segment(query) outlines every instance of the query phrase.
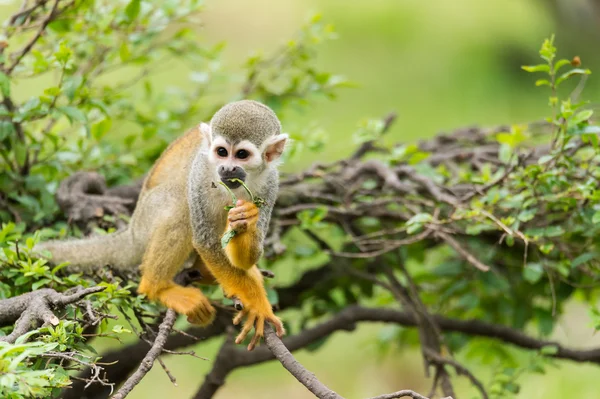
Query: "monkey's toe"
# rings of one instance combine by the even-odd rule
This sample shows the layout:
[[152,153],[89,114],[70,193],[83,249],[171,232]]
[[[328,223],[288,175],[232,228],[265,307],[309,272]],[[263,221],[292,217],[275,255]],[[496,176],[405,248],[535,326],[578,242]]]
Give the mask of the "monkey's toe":
[[195,324],[203,326],[210,325],[214,320],[216,313],[215,309],[207,300],[206,302],[200,303],[190,311],[187,315],[187,319],[191,324]]

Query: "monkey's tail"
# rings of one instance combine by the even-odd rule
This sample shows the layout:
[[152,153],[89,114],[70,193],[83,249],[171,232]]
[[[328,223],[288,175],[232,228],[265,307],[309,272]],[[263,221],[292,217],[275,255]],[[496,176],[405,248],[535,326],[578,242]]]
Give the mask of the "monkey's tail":
[[133,270],[141,263],[143,252],[136,248],[131,231],[127,229],[122,231],[106,235],[82,239],[62,240],[54,240],[41,243],[35,246],[34,251],[38,252],[43,251],[47,251],[51,253],[50,261],[54,264],[59,264],[65,262],[70,262],[67,270],[73,272],[92,273],[96,270],[107,266],[107,265],[119,270]]

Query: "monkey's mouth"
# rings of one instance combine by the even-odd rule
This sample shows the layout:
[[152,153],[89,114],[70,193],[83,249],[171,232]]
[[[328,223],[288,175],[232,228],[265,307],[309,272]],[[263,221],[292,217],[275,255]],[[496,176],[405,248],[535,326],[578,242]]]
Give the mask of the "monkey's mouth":
[[228,188],[233,189],[239,188],[242,185],[239,178],[222,178],[221,180]]

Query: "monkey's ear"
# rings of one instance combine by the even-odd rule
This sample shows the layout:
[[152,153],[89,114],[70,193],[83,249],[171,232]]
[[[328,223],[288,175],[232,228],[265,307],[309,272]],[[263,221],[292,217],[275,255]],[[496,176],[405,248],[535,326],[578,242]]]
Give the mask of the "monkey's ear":
[[271,138],[267,141],[264,153],[265,160],[269,163],[279,159],[283,152],[288,138],[288,134],[280,134]]
[[207,139],[208,143],[210,143],[212,139],[212,134],[210,125],[209,125],[205,123],[201,123],[199,127],[201,132],[206,139]]

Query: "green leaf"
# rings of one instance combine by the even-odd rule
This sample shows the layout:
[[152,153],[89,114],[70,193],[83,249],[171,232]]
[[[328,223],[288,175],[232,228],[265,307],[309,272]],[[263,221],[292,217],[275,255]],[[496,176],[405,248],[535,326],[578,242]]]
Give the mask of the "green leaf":
[[560,226],[548,226],[544,231],[544,236],[549,237],[556,237],[561,236],[565,233],[564,229]]
[[576,135],[589,134],[595,135],[600,134],[600,126],[586,126],[580,129],[577,129],[569,133]]
[[569,121],[569,123],[573,125],[577,125],[581,123],[590,119],[593,114],[593,110],[584,110],[574,115]]
[[544,270],[542,265],[538,263],[529,263],[524,267],[523,272],[523,278],[530,283],[534,284],[540,280],[544,273]]
[[580,255],[574,259],[571,263],[571,267],[574,268],[586,263],[596,258],[597,254],[593,252],[588,252]]
[[131,57],[131,51],[127,42],[123,42],[120,47],[119,54],[121,61],[124,62],[128,61]]
[[545,254],[549,254],[554,248],[555,246],[552,242],[541,245],[540,248],[539,246],[540,251]]
[[600,211],[596,211],[592,217],[592,223],[596,224],[600,223]]
[[47,278],[42,278],[44,279],[41,279],[32,284],[32,290],[36,290],[48,283],[52,281],[51,280]]
[[109,131],[112,125],[112,121],[109,119],[104,119],[92,125],[91,130],[92,137],[93,137],[97,140],[99,140],[103,138],[105,134]]
[[131,331],[125,328],[121,325],[116,325],[112,327],[112,332],[119,334],[124,333],[131,333]]
[[71,49],[66,45],[64,41],[60,43],[58,51],[54,54],[54,56],[57,62],[64,67],[70,59],[71,58],[73,53]]
[[558,352],[558,347],[555,345],[545,345],[547,346],[543,346],[540,350],[540,353],[547,356],[552,356],[557,354]]
[[558,61],[557,61],[555,65],[554,66],[554,71],[555,73],[564,66],[570,64],[571,62],[571,61],[566,59],[562,59]]
[[521,68],[526,71],[529,72],[548,72],[551,70],[550,69],[549,65],[545,64],[537,64],[539,65],[529,66],[522,66]]
[[132,21],[139,15],[141,7],[141,0],[131,0],[127,6],[125,10],[125,15],[127,16],[127,20],[130,22]]
[[1,141],[15,133],[15,129],[13,123],[9,121],[5,120],[1,121],[0,122],[0,141]]
[[432,215],[428,213],[418,213],[409,219],[406,223],[406,225],[411,225],[416,223],[423,224],[427,223],[432,221],[433,219]]
[[71,123],[76,122],[78,122],[85,123],[87,119],[85,114],[82,111],[75,107],[71,106],[61,106],[56,108],[58,112],[62,113],[63,114],[68,118]]
[[237,233],[235,230],[229,230],[222,236],[221,241],[221,247],[224,248],[225,248]]
[[554,35],[552,35],[552,36],[544,41],[540,50],[539,53],[542,59],[546,60],[548,62],[553,62],[551,61],[555,58],[556,52],[556,48],[553,43],[554,43]]
[[581,69],[577,68],[569,71],[560,76],[556,81],[557,86],[564,81],[571,77],[575,75],[588,75],[592,72],[588,69]]
[[4,97],[9,97],[11,93],[11,82],[9,76],[4,73],[5,72],[0,72],[0,89]]
[[66,78],[63,87],[63,91],[69,100],[69,101],[73,101],[78,90],[81,86],[83,82],[83,77],[79,75],[77,75]]
[[542,86],[546,85],[547,86],[551,86],[551,82],[546,79],[540,79],[535,82],[536,87],[537,86]]

